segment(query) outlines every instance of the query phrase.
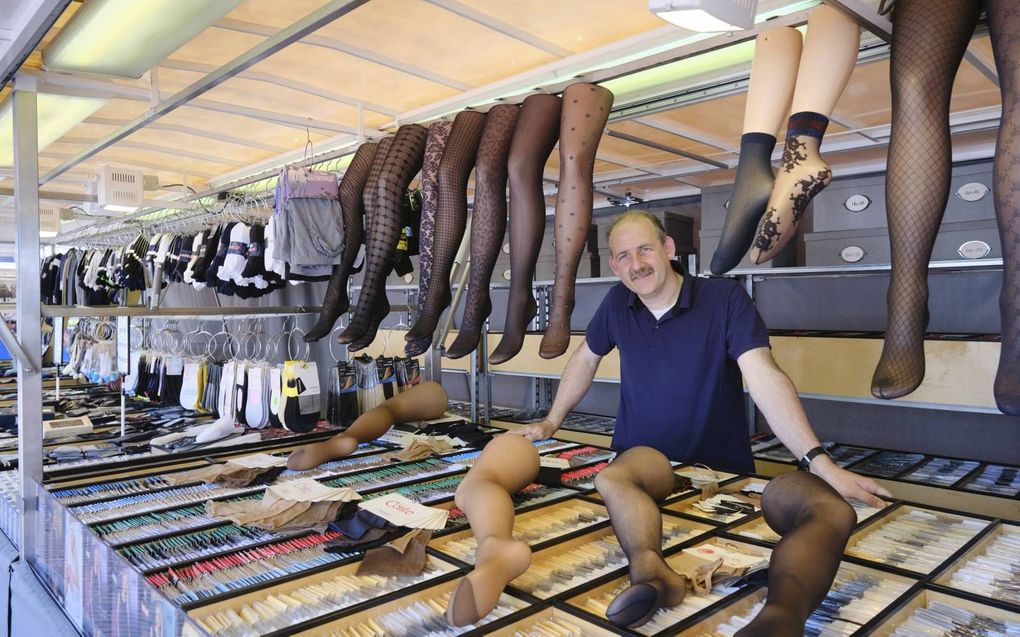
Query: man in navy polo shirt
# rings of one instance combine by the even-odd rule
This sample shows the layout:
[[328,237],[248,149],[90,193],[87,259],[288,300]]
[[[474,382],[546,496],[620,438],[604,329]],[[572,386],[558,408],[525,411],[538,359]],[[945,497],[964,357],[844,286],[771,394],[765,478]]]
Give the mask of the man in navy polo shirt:
[[596,479],[596,487],[606,503],[614,529],[629,560],[631,585],[610,606],[606,615],[616,623],[634,627],[646,623],[660,606],[680,603],[686,591],[685,579],[670,569],[661,555],[661,517],[657,504],[672,493],[674,476],[670,460],[703,464],[740,474],[754,471],[743,406],[742,378],[778,438],[811,470],[774,478],[763,493],[762,506],[767,522],[783,536],[771,559],[767,602],[760,615],[737,635],[801,635],[808,615],[825,598],[856,517],[842,497],[882,506],[877,495],[890,495],[875,482],[837,467],[823,450],[808,421],[793,384],[772,359],[766,328],[744,289],[731,279],[701,279],[688,275],[675,259],[675,246],[656,217],[646,212],[629,212],[615,219],[609,229],[610,266],[622,282],[609,292],[589,324],[585,340],[569,358],[547,421],[516,430],[533,440],[550,437],[589,389],[602,357],[617,347],[620,356],[621,396],[613,445],[621,453]]

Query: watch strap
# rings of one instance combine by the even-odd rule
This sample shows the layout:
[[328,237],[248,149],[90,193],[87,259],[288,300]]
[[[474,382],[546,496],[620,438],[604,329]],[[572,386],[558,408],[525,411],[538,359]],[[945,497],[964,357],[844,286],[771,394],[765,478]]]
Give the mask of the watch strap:
[[798,469],[806,471],[809,469],[811,461],[816,457],[823,454],[825,455],[829,455],[827,451],[821,446],[816,446],[805,453],[798,463]]

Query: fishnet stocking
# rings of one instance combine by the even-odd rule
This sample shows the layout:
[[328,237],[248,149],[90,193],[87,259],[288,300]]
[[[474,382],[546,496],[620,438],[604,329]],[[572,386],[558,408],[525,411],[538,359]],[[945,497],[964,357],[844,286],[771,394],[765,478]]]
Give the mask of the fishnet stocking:
[[364,190],[376,156],[378,144],[371,142],[362,144],[357,150],[340,183],[339,194],[343,218],[344,236],[344,250],[341,263],[334,268],[324,299],[318,322],[304,337],[305,342],[318,341],[331,331],[336,321],[349,307],[349,300],[347,294],[347,284],[353,269],[354,262],[363,239],[364,197]]
[[1001,326],[1002,341],[994,392],[998,408],[1006,414],[1020,415],[1020,173],[1016,168],[1020,163],[1020,121],[1017,117],[1020,101],[1017,91],[1020,87],[1020,42],[1017,38],[1020,33],[1020,8],[1014,0],[988,0],[987,14],[1002,96],[1002,114],[994,166],[994,196],[1004,263],[1003,283],[1000,298]]
[[807,618],[825,597],[836,574],[843,551],[856,522],[856,514],[842,497],[817,476],[804,472],[791,472],[773,479],[763,492],[762,505],[765,520],[782,538],[773,551],[770,559],[768,575],[768,590],[765,604],[758,616],[735,634],[739,637],[799,637],[803,635]]
[[559,137],[561,98],[555,95],[537,94],[524,99],[511,143],[508,164],[510,190],[509,221],[511,279],[504,333],[498,345],[489,357],[489,363],[498,364],[513,358],[521,349],[527,327],[538,311],[531,285],[546,226],[545,198],[542,181],[545,164]]
[[412,346],[424,342],[426,347],[414,352],[411,347],[406,348],[407,355],[419,355],[427,346],[426,338],[431,338],[443,311],[450,303],[451,297],[449,279],[452,266],[465,230],[467,215],[466,189],[468,178],[474,165],[486,115],[471,111],[462,111],[456,116],[440,163],[438,179],[439,195],[436,216],[436,233],[433,249],[433,266],[432,275],[425,298],[420,300],[420,310],[416,322],[404,337]]
[[450,358],[458,358],[470,353],[477,346],[482,324],[492,311],[489,287],[493,269],[506,232],[507,216],[507,166],[509,149],[520,110],[518,105],[496,105],[487,113],[476,159],[475,178],[475,191],[470,242],[471,262],[469,285],[464,315],[457,338],[445,354]]
[[891,249],[892,268],[887,300],[889,317],[882,354],[872,379],[872,394],[880,398],[896,398],[912,392],[923,380],[925,367],[923,343],[928,317],[927,267],[948,197],[951,174],[951,150],[948,120],[950,95],[954,78],[981,11],[981,0],[898,0],[895,7],[891,68],[892,106],[892,128],[886,184],[886,197]]
[[555,215],[555,245],[556,265],[549,324],[540,345],[539,355],[547,359],[561,356],[569,346],[570,320],[574,305],[575,280],[591,223],[593,198],[593,171],[596,152],[615,97],[609,90],[592,84],[579,83],[567,87],[563,94],[559,143],[560,163],[560,179]]
[[338,338],[338,342],[349,343],[349,350],[356,351],[371,343],[380,322],[389,312],[389,304],[386,298],[385,284],[386,278],[392,267],[403,222],[401,201],[411,180],[421,167],[427,133],[426,128],[412,123],[399,128],[386,156],[386,162],[380,172],[378,182],[369,182],[367,188],[376,189],[376,207],[366,234],[365,274],[354,315],[349,326]]

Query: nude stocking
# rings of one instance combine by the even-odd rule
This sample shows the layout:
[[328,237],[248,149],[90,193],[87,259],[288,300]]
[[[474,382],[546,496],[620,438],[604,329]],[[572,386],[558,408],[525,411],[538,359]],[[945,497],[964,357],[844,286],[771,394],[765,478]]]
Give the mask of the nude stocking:
[[531,550],[527,544],[513,538],[514,508],[511,496],[538,477],[539,459],[536,449],[525,437],[514,434],[505,434],[495,438],[487,444],[481,455],[458,487],[455,496],[456,505],[465,512],[478,545],[474,568],[454,589],[446,614],[448,622],[454,626],[463,626],[475,623],[494,609],[503,590],[509,582],[526,571],[531,562]]
[[441,385],[427,380],[367,411],[355,420],[347,430],[328,440],[304,446],[294,451],[288,459],[288,468],[295,470],[307,470],[318,466],[327,461],[347,456],[357,449],[359,443],[374,440],[386,433],[394,424],[440,418],[448,406],[448,397]]
[[566,352],[570,337],[570,320],[574,305],[574,294],[577,271],[591,225],[593,198],[593,171],[596,152],[615,97],[609,90],[592,84],[579,83],[567,87],[563,93],[559,143],[560,163],[560,179],[555,214],[555,244],[556,266],[549,323],[540,345],[539,353],[542,358],[555,358]]
[[739,637],[799,637],[803,635],[807,618],[826,596],[836,574],[845,546],[856,523],[856,514],[844,499],[820,478],[807,472],[792,472],[773,478],[765,488],[762,498],[763,515],[770,527],[782,536],[771,555],[768,573],[768,590],[765,604],[759,615],[735,635]]
[[892,266],[887,298],[888,320],[882,354],[873,376],[871,391],[878,398],[897,398],[912,392],[923,380],[925,370],[924,337],[928,321],[927,268],[948,198],[951,174],[951,147],[949,125],[949,105],[953,81],[983,6],[981,0],[899,0],[895,5],[891,69],[892,103],[892,126],[886,183],[886,198]]
[[492,311],[489,289],[493,269],[504,239],[507,221],[507,165],[509,148],[520,110],[518,105],[496,105],[487,113],[475,164],[475,192],[470,241],[470,276],[464,315],[457,338],[445,354],[452,359],[467,355],[477,347],[482,325]]
[[671,464],[662,453],[649,447],[634,447],[623,452],[595,478],[595,486],[607,507],[613,529],[628,560],[631,585],[612,602],[607,610],[607,617],[616,624],[633,627],[645,624],[660,607],[678,605],[686,595],[687,587],[685,579],[670,568],[662,557],[662,518],[657,503],[669,496],[673,488],[674,476]]
[[318,323],[303,337],[306,342],[318,341],[332,330],[337,319],[350,308],[347,292],[347,284],[363,239],[364,191],[379,145],[370,141],[359,146],[339,185],[339,194],[343,218],[344,236],[344,250],[341,263],[334,268],[323,302]]
[[527,327],[537,312],[537,306],[531,286],[546,224],[545,198],[542,181],[545,164],[559,137],[561,98],[554,95],[529,95],[523,102],[509,151],[508,167],[510,190],[509,213],[510,261],[511,277],[506,319],[503,336],[489,358],[491,364],[500,364],[514,357],[521,349]]
[[439,195],[436,216],[436,233],[433,249],[432,275],[425,298],[420,300],[419,314],[413,326],[404,337],[412,345],[419,345],[420,351],[409,346],[405,349],[407,356],[416,356],[426,349],[435,330],[442,312],[449,306],[451,299],[449,277],[456,254],[464,234],[467,217],[466,187],[468,179],[474,164],[486,115],[473,111],[462,111],[456,116],[440,162],[438,183]]
[[1000,298],[1001,328],[1001,351],[994,388],[996,403],[1002,412],[1013,415],[1020,415],[1020,176],[1016,168],[1020,163],[1020,119],[1016,118],[1020,105],[1020,39],[1020,10],[1014,1],[989,0],[986,7],[1002,97],[1002,114],[994,166],[994,196],[1004,263],[1003,283]]
[[387,153],[386,160],[375,183],[369,183],[366,187],[376,189],[375,209],[366,236],[365,272],[356,308],[350,324],[338,338],[338,342],[349,344],[348,350],[355,351],[371,344],[380,321],[389,313],[389,305],[386,298],[385,281],[392,267],[403,221],[401,203],[411,180],[421,167],[427,133],[426,128],[412,123],[399,128]]

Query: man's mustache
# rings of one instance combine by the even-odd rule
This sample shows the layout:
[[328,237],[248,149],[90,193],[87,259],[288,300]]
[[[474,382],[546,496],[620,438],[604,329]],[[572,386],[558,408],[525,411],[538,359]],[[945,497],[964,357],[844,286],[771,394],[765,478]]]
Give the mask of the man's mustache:
[[654,271],[651,267],[646,267],[636,271],[630,273],[630,278],[632,281],[644,276],[652,274]]

